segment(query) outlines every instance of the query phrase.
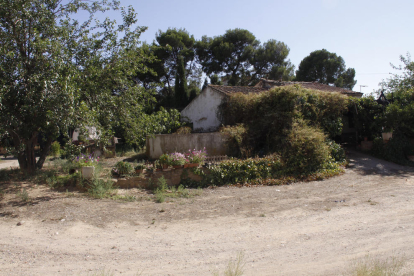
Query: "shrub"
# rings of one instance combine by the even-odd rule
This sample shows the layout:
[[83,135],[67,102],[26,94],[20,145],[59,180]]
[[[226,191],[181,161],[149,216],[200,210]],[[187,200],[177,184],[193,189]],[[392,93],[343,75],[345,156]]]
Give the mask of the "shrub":
[[81,155],[82,151],[84,148],[84,146],[82,145],[77,145],[73,144],[71,141],[67,143],[66,144],[64,147],[64,157],[67,159],[72,159],[77,156]]
[[219,185],[238,183],[244,183],[259,179],[264,179],[272,177],[278,177],[282,171],[282,165],[280,157],[277,154],[263,158],[251,158],[243,160],[235,159],[227,160],[211,167],[211,173],[207,177],[210,184]]
[[146,167],[145,163],[139,163],[135,166],[135,170],[142,170],[146,169]]
[[187,126],[183,126],[183,127],[178,128],[176,132],[173,134],[190,134],[192,132],[192,128]]
[[408,160],[406,156],[414,155],[414,145],[410,143],[410,140],[401,132],[395,131],[392,138],[390,139],[388,143],[384,144],[383,139],[378,137],[379,138],[374,139],[373,146],[371,153],[373,155],[398,164],[405,165],[413,165],[413,162]]
[[[342,115],[346,111],[348,99],[344,95],[305,89],[299,87],[287,86],[275,88],[264,93],[247,95],[239,93],[228,98],[219,108],[219,115],[224,124],[232,126],[222,128],[221,132],[227,134],[227,140],[230,155],[240,157],[251,157],[255,155],[261,156],[268,154],[277,153],[281,155],[289,162],[293,162],[293,157],[284,155],[284,153],[294,154],[296,152],[305,154],[297,157],[295,162],[297,166],[308,170],[319,167],[309,164],[312,157],[308,156],[310,148],[306,149],[299,145],[307,139],[321,143],[320,148],[327,148],[323,134],[332,138],[341,133],[342,129]],[[294,132],[298,132],[301,127],[303,133],[311,129],[320,129],[318,136],[312,131],[313,135],[308,135],[301,141]],[[320,151],[314,151],[318,148],[314,147],[313,154],[322,153],[321,160],[325,160],[326,156]],[[300,157],[306,160],[299,161]],[[292,146],[296,148],[287,149]],[[300,121],[300,125],[296,124]]]
[[56,141],[51,144],[50,155],[54,156],[55,157],[59,156],[60,154],[60,143],[57,141]]
[[106,181],[102,179],[95,178],[88,186],[88,191],[89,195],[95,198],[103,198],[109,196],[113,190],[113,182],[109,180]]
[[330,151],[332,158],[337,162],[343,163],[346,159],[345,150],[338,144],[334,141],[330,140],[327,142],[330,149]]
[[115,171],[120,175],[127,175],[132,173],[134,169],[132,165],[128,162],[120,161],[118,162],[117,162],[114,168],[114,172]]
[[158,160],[161,165],[171,165],[172,157],[171,159],[170,155],[166,154],[162,154],[159,158]]
[[291,173],[302,175],[306,175],[321,169],[328,163],[333,161],[330,155],[330,149],[326,142],[326,135],[319,129],[305,125],[304,125],[303,121],[294,124],[286,139],[286,143],[283,148],[282,153],[282,158],[286,166]]
[[224,134],[226,138],[226,145],[228,150],[228,154],[231,156],[236,157],[248,157],[250,150],[248,150],[248,147],[246,141],[246,137],[247,131],[243,124],[239,124],[235,126],[228,126],[222,127],[220,128],[220,132]]

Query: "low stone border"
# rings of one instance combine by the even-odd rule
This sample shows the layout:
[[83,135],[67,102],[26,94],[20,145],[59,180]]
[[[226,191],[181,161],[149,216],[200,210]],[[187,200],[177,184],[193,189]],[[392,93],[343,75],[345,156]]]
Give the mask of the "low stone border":
[[[166,181],[169,186],[177,186],[185,179],[190,179],[197,182],[201,182],[203,178],[199,175],[195,174],[193,168],[181,168],[177,169],[167,169],[162,171],[148,172],[142,173],[138,176],[125,178],[120,178],[116,179],[116,185],[121,188],[148,188],[150,181],[153,183],[157,183],[159,178],[164,177]],[[200,168],[205,174],[209,174],[209,169],[202,167]]]

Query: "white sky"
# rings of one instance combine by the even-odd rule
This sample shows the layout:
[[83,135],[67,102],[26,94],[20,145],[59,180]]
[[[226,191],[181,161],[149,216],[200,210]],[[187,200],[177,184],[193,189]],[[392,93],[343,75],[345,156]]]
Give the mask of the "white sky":
[[[289,58],[297,68],[301,60],[315,50],[325,49],[343,57],[347,67],[355,68],[357,83],[353,90],[360,91],[360,85],[369,85],[362,88],[362,92],[368,93],[379,88],[378,83],[383,79],[387,78],[392,70],[390,63],[400,65],[399,56],[404,55],[408,52],[414,54],[414,20],[413,16],[414,8],[414,0],[369,0],[290,0],[257,0],[253,1],[241,0],[212,0],[208,1],[186,0],[121,0],[121,5],[126,6],[132,5],[138,14],[138,25],[148,27],[147,31],[141,36],[142,41],[152,42],[158,29],[164,31],[169,27],[184,28],[198,40],[204,35],[212,37],[224,34],[227,29],[241,28],[249,30],[262,42],[273,39],[283,42],[289,46],[290,50]],[[112,12],[106,15],[112,18],[120,18],[118,14]]]

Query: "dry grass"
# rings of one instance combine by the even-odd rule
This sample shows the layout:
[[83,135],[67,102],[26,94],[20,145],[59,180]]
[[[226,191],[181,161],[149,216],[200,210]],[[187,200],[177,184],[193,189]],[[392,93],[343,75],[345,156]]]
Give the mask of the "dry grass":
[[[228,263],[223,275],[226,276],[240,276],[244,274],[244,267],[245,265],[244,254],[243,252],[239,252],[237,255],[236,260],[230,260]],[[215,276],[220,276],[220,273],[217,271],[212,273]]]
[[380,258],[375,258],[369,255],[361,260],[355,261],[351,271],[350,275],[355,276],[397,276],[402,275],[401,271],[405,263],[404,258],[394,257],[384,258],[386,259]]

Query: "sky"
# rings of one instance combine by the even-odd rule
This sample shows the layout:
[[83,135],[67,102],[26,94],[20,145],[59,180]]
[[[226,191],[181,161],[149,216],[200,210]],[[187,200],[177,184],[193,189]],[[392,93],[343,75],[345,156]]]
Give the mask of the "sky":
[[[147,31],[141,35],[141,40],[150,43],[154,40],[158,30],[165,31],[169,28],[184,28],[198,40],[204,35],[211,37],[222,35],[227,30],[237,28],[247,29],[257,37],[262,43],[272,39],[284,42],[291,49],[288,57],[297,69],[302,59],[314,51],[324,49],[337,54],[344,59],[347,68],[355,68],[357,83],[354,87],[353,91],[361,91],[368,94],[381,88],[378,84],[383,80],[389,78],[391,73],[399,73],[391,68],[390,63],[397,65],[401,64],[399,57],[408,53],[414,54],[414,0],[408,0],[358,0],[256,0],[252,1],[242,0],[212,0],[208,1],[186,0],[121,0],[121,5],[126,7],[130,5],[134,8],[138,15],[138,26],[148,26]],[[107,15],[121,23],[120,13],[112,12]]]

